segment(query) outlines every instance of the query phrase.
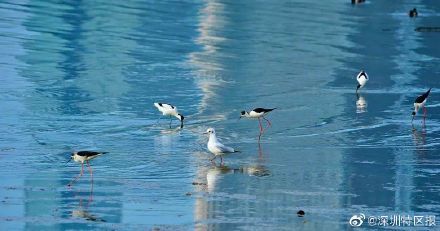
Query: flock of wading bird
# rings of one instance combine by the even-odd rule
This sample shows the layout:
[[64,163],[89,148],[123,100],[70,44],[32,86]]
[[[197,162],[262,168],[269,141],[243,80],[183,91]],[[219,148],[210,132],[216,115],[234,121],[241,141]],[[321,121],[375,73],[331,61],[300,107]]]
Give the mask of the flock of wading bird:
[[[222,144],[218,139],[214,128],[208,128],[204,134],[209,134],[207,149],[215,156],[209,161],[213,162],[217,157],[221,157],[221,164],[223,164],[223,155],[230,153],[240,152],[240,151]],[[67,186],[70,186],[83,175],[84,163],[86,163],[90,173],[93,182],[93,171],[90,165],[89,161],[108,152],[86,151],[76,151],[71,154],[69,161],[72,160],[81,164],[81,169],[80,174],[73,179]],[[250,111],[241,111],[240,118],[244,117],[252,119],[258,119],[259,123],[259,132],[258,141],[260,141],[261,137],[267,128],[271,127],[271,123],[265,116],[269,113],[277,108],[256,108]],[[172,117],[176,117],[180,122],[180,127],[183,128],[184,116],[178,112],[177,107],[167,103],[154,103],[154,106],[161,112],[163,116],[168,116],[170,119],[170,128],[172,123]],[[423,123],[424,125],[427,112],[425,105],[431,90],[431,88],[424,93],[416,98],[414,102],[414,107],[412,113],[412,124],[418,111],[422,108],[424,112],[423,117]],[[359,98],[360,88],[363,88],[369,80],[367,73],[363,70],[361,70],[356,77],[358,84],[356,88],[356,93]],[[262,119],[267,122],[267,127],[263,129]]]

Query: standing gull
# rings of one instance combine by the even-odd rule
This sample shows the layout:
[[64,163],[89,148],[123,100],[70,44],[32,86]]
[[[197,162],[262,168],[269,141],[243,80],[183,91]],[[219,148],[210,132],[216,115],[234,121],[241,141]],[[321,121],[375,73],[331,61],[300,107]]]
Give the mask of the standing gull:
[[356,78],[358,82],[358,84],[356,90],[356,94],[360,88],[364,87],[366,83],[367,83],[369,79],[367,73],[363,70],[361,70],[358,74]]
[[272,111],[276,109],[276,108],[269,109],[261,108],[256,108],[249,112],[245,111],[241,111],[240,119],[241,117],[252,118],[258,118],[259,122],[259,126],[260,130],[259,138],[260,140],[261,136],[264,132],[264,130],[261,123],[261,118],[263,118],[267,123],[269,128],[271,125],[271,124],[269,120],[265,118],[265,115]]
[[154,105],[159,111],[163,113],[164,116],[169,116],[170,118],[170,128],[172,120],[171,117],[173,116],[180,120],[182,129],[183,125],[184,116],[178,113],[177,109],[175,106],[165,103],[154,103]]
[[70,162],[70,160],[74,160],[76,162],[81,163],[81,170],[80,174],[71,181],[68,185],[69,186],[70,186],[80,178],[83,174],[84,162],[86,162],[88,168],[91,175],[92,183],[93,181],[93,171],[89,163],[89,161],[103,154],[106,154],[107,152],[84,151],[79,151],[77,152],[73,152],[68,162]]
[[217,156],[220,156],[221,160],[221,163],[223,163],[223,158],[221,157],[225,154],[230,153],[240,152],[231,147],[226,146],[219,142],[216,136],[216,134],[214,128],[208,128],[205,134],[209,134],[209,139],[207,145],[208,150],[215,155],[211,160],[212,161],[217,158]]
[[414,103],[414,111],[412,113],[412,123],[413,121],[415,116],[420,108],[423,108],[424,112],[424,118],[426,118],[426,115],[427,111],[425,105],[428,97],[432,88],[431,87],[428,91],[421,95],[417,97]]

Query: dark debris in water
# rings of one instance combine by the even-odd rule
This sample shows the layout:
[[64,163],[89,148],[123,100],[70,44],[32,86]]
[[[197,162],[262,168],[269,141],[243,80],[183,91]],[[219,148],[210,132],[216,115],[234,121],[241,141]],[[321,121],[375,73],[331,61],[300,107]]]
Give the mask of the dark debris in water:
[[193,182],[192,185],[206,185],[204,186],[208,185],[206,183],[198,182]]
[[420,32],[440,32],[440,27],[417,27],[415,30],[415,31]]
[[12,151],[16,149],[12,147],[4,147],[0,149],[0,151],[4,151],[4,152],[8,151]]
[[298,217],[303,217],[305,214],[306,213],[302,210],[299,210],[297,213]]
[[191,192],[187,192],[185,195],[187,196],[191,196],[193,194]]

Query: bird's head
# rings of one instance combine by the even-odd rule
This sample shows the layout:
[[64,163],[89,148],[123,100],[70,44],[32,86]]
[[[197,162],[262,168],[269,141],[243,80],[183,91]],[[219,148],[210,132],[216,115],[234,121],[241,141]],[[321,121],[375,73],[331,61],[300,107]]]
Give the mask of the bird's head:
[[75,152],[71,153],[69,160],[66,162],[66,164],[72,160],[74,159],[74,154],[75,156],[76,152]]
[[215,129],[213,128],[208,128],[206,132],[204,133],[207,134],[215,134]]
[[248,113],[246,111],[242,111],[241,110],[239,119],[241,119],[241,118],[246,116]]
[[184,119],[184,116],[180,114],[176,114],[178,115],[176,116],[182,123]]
[[181,123],[180,128],[184,128],[183,127],[184,116],[180,114],[176,114],[178,115],[176,116],[180,121]]

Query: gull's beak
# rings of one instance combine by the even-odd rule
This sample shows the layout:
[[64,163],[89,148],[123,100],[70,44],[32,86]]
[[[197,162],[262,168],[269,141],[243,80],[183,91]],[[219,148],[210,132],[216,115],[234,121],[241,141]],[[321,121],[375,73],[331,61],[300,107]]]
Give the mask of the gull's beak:
[[208,132],[204,132],[201,134],[208,134]]

